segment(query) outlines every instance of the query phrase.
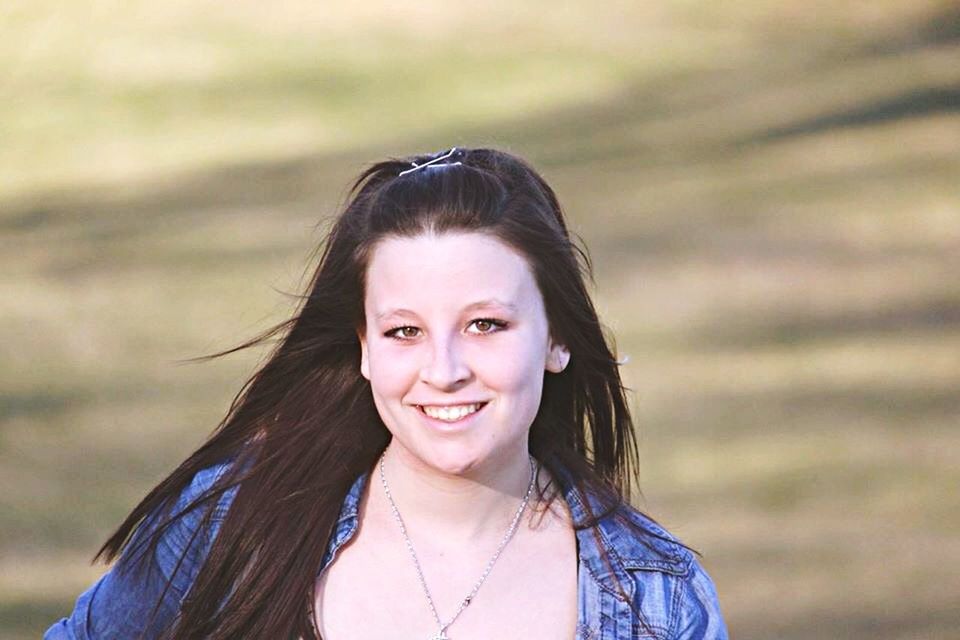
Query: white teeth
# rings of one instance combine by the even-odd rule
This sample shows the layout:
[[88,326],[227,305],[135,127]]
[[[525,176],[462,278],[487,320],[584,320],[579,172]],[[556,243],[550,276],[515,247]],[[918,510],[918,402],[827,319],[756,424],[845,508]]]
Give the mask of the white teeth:
[[480,408],[481,404],[474,404],[457,406],[455,407],[433,407],[423,406],[422,409],[428,416],[445,421],[452,422],[459,420],[470,414],[474,413]]

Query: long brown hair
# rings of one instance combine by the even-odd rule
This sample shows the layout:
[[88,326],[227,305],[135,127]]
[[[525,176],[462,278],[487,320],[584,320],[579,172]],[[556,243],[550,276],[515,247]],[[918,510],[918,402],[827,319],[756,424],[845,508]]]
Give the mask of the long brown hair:
[[[589,256],[570,237],[557,197],[545,180],[524,160],[498,149],[458,149],[447,161],[461,164],[400,173],[439,156],[421,156],[377,162],[361,173],[350,190],[346,205],[326,238],[316,270],[294,316],[233,349],[198,358],[203,361],[274,340],[277,344],[263,366],[241,387],[223,420],[206,442],[142,500],[95,556],[111,560],[120,554],[141,521],[158,509],[168,509],[198,471],[225,461],[235,462],[202,499],[187,507],[202,509],[207,523],[221,495],[236,486],[236,495],[169,636],[175,638],[317,638],[311,620],[315,579],[345,495],[356,478],[371,468],[391,437],[375,408],[369,383],[360,373],[359,331],[365,330],[363,308],[366,265],[377,242],[388,236],[413,236],[429,231],[479,231],[497,238],[527,257],[544,300],[551,335],[569,349],[572,358],[563,373],[545,375],[541,405],[530,431],[530,451],[553,475],[564,469],[579,487],[589,488],[605,508],[588,522],[575,523],[578,529],[591,526],[626,502],[637,471],[637,445],[617,364],[585,285],[585,276],[592,278]],[[164,530],[181,511],[152,533],[150,543],[155,546]]]

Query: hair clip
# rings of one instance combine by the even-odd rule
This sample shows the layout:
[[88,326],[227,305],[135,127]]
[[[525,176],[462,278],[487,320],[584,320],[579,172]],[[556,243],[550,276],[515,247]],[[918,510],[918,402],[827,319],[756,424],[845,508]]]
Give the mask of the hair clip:
[[440,161],[450,157],[457,152],[457,147],[452,147],[448,152],[441,156],[419,165],[412,161],[413,168],[405,170],[399,173],[397,177],[425,168],[436,168],[449,166],[462,165],[461,161],[445,163],[440,163]]

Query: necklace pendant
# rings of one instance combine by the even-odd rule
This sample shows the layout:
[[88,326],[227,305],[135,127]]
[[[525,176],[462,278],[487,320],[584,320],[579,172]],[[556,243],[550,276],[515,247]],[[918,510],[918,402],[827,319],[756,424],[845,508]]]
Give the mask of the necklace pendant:
[[440,629],[430,640],[450,640],[446,634],[444,629]]

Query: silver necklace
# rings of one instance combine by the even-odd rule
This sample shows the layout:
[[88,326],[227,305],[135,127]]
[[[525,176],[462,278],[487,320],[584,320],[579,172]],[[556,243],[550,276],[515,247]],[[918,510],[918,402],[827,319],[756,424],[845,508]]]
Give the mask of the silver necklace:
[[439,629],[431,640],[450,640],[446,634],[446,630],[470,603],[490,572],[501,553],[514,534],[531,495],[536,477],[534,458],[530,456],[531,475],[529,484],[522,502],[515,515],[507,532],[492,557],[488,562],[482,574],[468,595],[463,599],[454,615],[445,623],[441,621],[433,600],[425,581],[421,567],[405,526],[392,496],[384,474],[384,459],[386,451],[380,457],[379,465],[380,475],[385,493],[413,561],[422,588]]

